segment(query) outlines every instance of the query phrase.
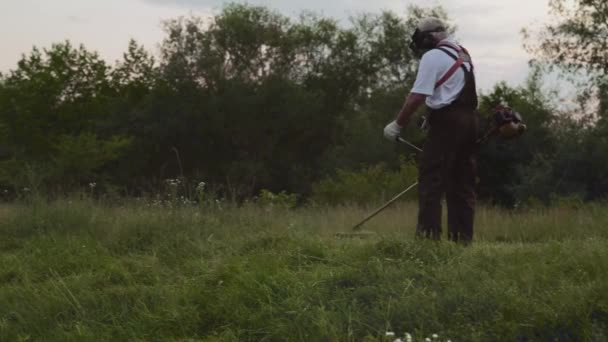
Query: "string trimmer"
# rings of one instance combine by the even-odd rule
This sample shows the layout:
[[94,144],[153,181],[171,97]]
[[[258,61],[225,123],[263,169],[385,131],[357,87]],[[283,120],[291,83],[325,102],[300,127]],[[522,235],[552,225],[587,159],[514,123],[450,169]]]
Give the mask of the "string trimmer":
[[[509,107],[503,106],[498,106],[495,109],[485,134],[476,142],[482,145],[490,136],[500,136],[501,138],[508,139],[516,137],[524,133],[527,129],[520,114]],[[417,186],[418,182],[415,183],[369,215],[359,223],[353,227],[354,234],[349,235],[370,235],[375,233],[361,231],[362,226],[401,198]],[[397,141],[414,149],[419,152],[423,152],[422,149],[398,136]]]

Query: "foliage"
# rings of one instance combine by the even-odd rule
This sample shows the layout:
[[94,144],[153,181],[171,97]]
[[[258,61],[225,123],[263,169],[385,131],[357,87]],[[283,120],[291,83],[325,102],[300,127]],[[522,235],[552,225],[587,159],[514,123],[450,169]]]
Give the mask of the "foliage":
[[[123,58],[113,67],[83,47],[74,48],[67,42],[42,51],[35,48],[0,83],[0,142],[16,149],[15,159],[4,164],[5,184],[16,186],[19,168],[29,164],[47,172],[40,176],[45,184],[68,189],[96,180],[125,187],[130,192],[146,192],[168,178],[204,179],[224,193],[240,198],[254,196],[261,188],[278,193],[286,191],[308,195],[313,183],[338,168],[357,167],[396,158],[396,154],[381,143],[378,129],[399,106],[414,75],[417,63],[410,52],[405,38],[412,29],[416,18],[429,14],[446,17],[442,10],[412,7],[405,18],[389,12],[356,17],[348,27],[340,27],[335,20],[308,14],[293,20],[264,7],[232,4],[208,20],[192,17],[167,21],[159,59],[154,58],[133,40]],[[345,164],[343,158],[334,158],[344,149],[367,151]],[[366,135],[350,124],[356,119],[365,123]]]
[[24,57],[19,63],[19,68],[13,71],[4,79],[0,94],[0,119],[3,129],[3,142],[17,151],[13,159],[2,163],[4,168],[3,177],[0,182],[13,184],[19,180],[21,171],[28,165],[37,165],[45,173],[39,177],[45,178],[46,184],[59,183],[69,185],[78,184],[98,176],[101,168],[120,157],[130,143],[129,139],[115,132],[102,132],[97,127],[106,116],[107,105],[114,92],[109,81],[109,67],[94,53],[90,53],[82,47],[74,48],[67,42],[54,45],[49,49],[42,52],[35,48],[28,57]]
[[[606,148],[605,138],[608,126],[606,120],[608,92],[607,80],[608,66],[606,55],[608,6],[605,1],[597,0],[551,0],[550,5],[553,20],[539,31],[524,30],[525,47],[549,68],[557,68],[569,74],[577,87],[581,91],[580,108],[567,117],[562,117],[553,134],[558,142],[553,153],[546,153],[522,170],[532,176],[531,186],[536,186],[535,196],[547,202],[549,197],[574,196],[589,200],[605,199],[607,186],[605,176],[608,171],[605,159],[600,153]],[[519,185],[514,191],[520,194],[522,190]]]
[[[11,197],[24,188],[69,192],[96,182],[99,195],[107,190],[138,195],[157,192],[168,178],[184,180],[175,197],[201,201],[192,182],[204,179],[213,195],[204,192],[205,202],[227,197],[242,203],[264,190],[271,194],[299,194],[298,203],[311,199],[324,203],[365,203],[380,201],[408,186],[415,178],[414,171],[403,174],[402,164],[413,170],[415,151],[384,141],[381,130],[401,106],[416,73],[417,63],[406,41],[419,17],[434,15],[450,21],[443,8],[410,7],[405,15],[388,12],[358,15],[346,26],[330,18],[307,13],[293,19],[264,7],[230,3],[210,19],[188,17],[167,21],[159,57],[154,57],[142,46],[131,40],[122,59],[114,65],[107,64],[95,52],[63,42],[44,49],[33,48],[9,73],[0,76],[0,186],[12,190]],[[479,162],[479,199],[511,207],[535,200],[549,204],[557,198],[603,199],[608,191],[608,159],[604,158],[608,125],[602,120],[605,67],[605,3],[592,0],[576,0],[566,7],[566,0],[551,1],[556,21],[537,33],[527,30],[526,47],[543,62],[572,72],[586,70],[600,105],[581,101],[581,107],[566,111],[558,107],[555,93],[544,91],[542,70],[536,64],[526,85],[515,87],[500,82],[488,94],[482,94],[480,111],[487,116],[496,104],[508,104],[522,113],[530,131],[513,142],[493,138],[481,148]],[[413,143],[422,147],[425,134],[412,125],[403,134]]]
[[284,191],[280,193],[276,194],[269,191],[263,188],[256,200],[256,203],[269,210],[276,208],[283,209],[294,209],[297,204],[298,196],[294,194],[288,194]]
[[[321,204],[332,204],[330,205],[353,203],[362,204],[366,204],[388,200],[409,187],[416,182],[418,173],[417,168],[413,163],[401,159],[401,164],[399,170],[390,172],[386,167],[381,164],[364,168],[360,171],[338,170],[335,176],[330,178],[324,179],[314,185],[313,188],[312,201]],[[403,198],[415,198],[416,191],[413,189],[410,195]]]
[[556,110],[550,100],[551,94],[545,94],[541,88],[541,73],[536,73],[531,75],[526,85],[522,87],[514,88],[502,83],[497,85],[490,94],[481,95],[480,112],[487,116],[491,115],[495,107],[502,104],[510,105],[521,114],[528,127],[528,133],[514,140],[506,140],[495,137],[488,139],[486,143],[481,146],[479,156],[479,194],[482,198],[489,199],[499,204],[512,206],[519,200],[542,196],[547,199],[554,191],[545,192],[546,188],[540,187],[534,174],[536,172],[547,172],[541,162],[547,158],[553,158],[556,154],[563,142],[559,142],[555,133],[555,127],[560,119]]
[[608,70],[608,56],[605,47],[608,42],[608,28],[606,19],[608,15],[608,4],[602,0],[577,0],[573,1],[563,0],[551,0],[549,3],[553,17],[557,19],[549,24],[546,24],[538,35],[534,35],[529,31],[524,31],[528,49],[544,59],[563,67],[575,70],[585,69],[591,71],[596,71],[605,74]]
[[[599,103],[599,116],[605,119],[608,112],[608,52],[606,48],[608,41],[608,4],[603,0],[553,0],[549,2],[553,20],[548,24],[544,25],[540,31],[524,30],[525,48],[550,67],[557,67],[572,74],[577,85],[588,93],[590,89],[595,89]],[[587,72],[588,77],[583,77],[581,71]]]

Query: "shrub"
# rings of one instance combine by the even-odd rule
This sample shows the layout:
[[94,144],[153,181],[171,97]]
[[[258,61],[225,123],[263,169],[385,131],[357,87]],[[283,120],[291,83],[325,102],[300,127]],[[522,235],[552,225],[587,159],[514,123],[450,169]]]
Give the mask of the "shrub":
[[[417,168],[413,161],[407,161],[402,158],[400,162],[400,168],[395,171],[388,170],[384,164],[380,164],[366,167],[358,171],[342,170],[338,170],[335,177],[327,178],[313,185],[312,201],[316,203],[333,204],[344,204],[348,203],[365,204],[375,203],[380,201],[384,201],[402,191],[416,182],[418,175]],[[406,198],[414,198],[417,192],[413,191]]]
[[289,194],[284,191],[279,193],[274,193],[268,190],[264,189],[260,193],[256,200],[256,202],[266,209],[280,208],[283,209],[291,209],[295,208],[298,199],[297,195],[293,194]]

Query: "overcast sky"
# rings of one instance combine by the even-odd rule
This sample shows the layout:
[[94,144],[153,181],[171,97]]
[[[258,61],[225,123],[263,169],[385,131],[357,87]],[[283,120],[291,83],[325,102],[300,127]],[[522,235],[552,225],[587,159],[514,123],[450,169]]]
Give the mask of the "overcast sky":
[[[216,0],[0,0],[0,27],[2,47],[0,51],[0,72],[14,69],[22,53],[30,52],[32,46],[47,47],[56,42],[68,39],[76,44],[82,43],[89,49],[98,51],[106,60],[113,62],[119,58],[126,49],[129,39],[134,38],[153,52],[158,51],[158,44],[163,38],[161,20],[192,14],[205,16],[220,10],[224,1]],[[485,90],[502,79],[513,85],[521,84],[528,72],[527,62],[530,58],[522,48],[520,29],[548,21],[548,0],[515,0],[503,1],[481,0],[261,0],[248,0],[252,4],[261,4],[278,10],[285,14],[295,16],[303,10],[311,10],[332,17],[344,19],[353,14],[391,10],[404,15],[409,4],[428,6],[441,5],[447,9],[449,15],[458,26],[457,37],[471,52],[477,64],[478,85]]]

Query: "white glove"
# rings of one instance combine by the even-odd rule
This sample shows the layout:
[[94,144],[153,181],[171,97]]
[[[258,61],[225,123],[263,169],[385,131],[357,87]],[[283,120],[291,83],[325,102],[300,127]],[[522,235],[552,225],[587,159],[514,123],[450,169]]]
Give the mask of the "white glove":
[[403,127],[399,125],[396,121],[394,121],[390,123],[384,128],[384,137],[393,142],[397,140],[400,135],[401,131]]

